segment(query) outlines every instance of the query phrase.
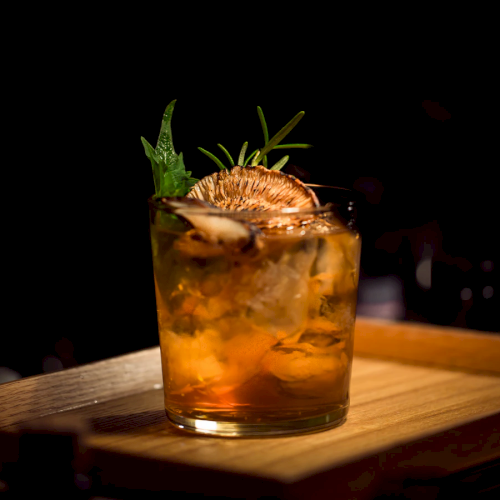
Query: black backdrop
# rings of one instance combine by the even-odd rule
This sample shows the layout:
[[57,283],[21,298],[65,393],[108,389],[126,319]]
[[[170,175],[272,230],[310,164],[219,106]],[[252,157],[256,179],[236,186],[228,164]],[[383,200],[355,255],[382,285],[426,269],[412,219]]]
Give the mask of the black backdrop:
[[[222,69],[210,72],[188,68],[147,66],[142,58],[132,58],[117,65],[103,57],[94,65],[41,72],[17,109],[12,122],[19,185],[23,186],[21,199],[17,196],[9,223],[14,229],[11,248],[16,257],[16,282],[9,291],[16,328],[5,329],[1,337],[0,366],[8,366],[24,376],[42,372],[42,360],[49,355],[59,358],[66,367],[157,345],[156,310],[148,228],[147,198],[154,192],[151,169],[140,142],[141,135],[155,145],[163,111],[170,100],[177,99],[172,125],[175,150],[184,153],[186,168],[199,178],[218,168],[195,148],[200,146],[224,158],[216,143],[221,142],[235,157],[246,139],[250,149],[260,146],[263,139],[255,106],[263,107],[271,135],[302,109],[307,114],[290,136],[290,141],[312,143],[314,149],[290,151],[290,162],[306,172],[311,182],[355,188],[362,196],[358,223],[363,236],[362,279],[396,274],[404,282],[405,319],[499,331],[494,312],[498,304],[498,269],[484,272],[484,261],[496,261],[496,179],[492,173],[491,146],[492,134],[484,119],[484,113],[465,101],[417,88],[394,88],[378,84],[367,89],[361,82],[341,82],[319,76],[268,74],[251,79]],[[415,267],[425,241],[433,247],[433,285],[425,291],[415,283]],[[474,293],[466,308],[460,293],[465,287]],[[494,294],[485,300],[484,286],[492,286]],[[429,111],[428,98],[441,104]]]

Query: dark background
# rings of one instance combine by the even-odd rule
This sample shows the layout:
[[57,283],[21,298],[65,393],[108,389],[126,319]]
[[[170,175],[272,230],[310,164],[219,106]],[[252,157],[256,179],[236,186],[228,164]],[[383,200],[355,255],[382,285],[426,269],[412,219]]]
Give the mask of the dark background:
[[[369,85],[319,76],[266,74],[255,78],[243,77],[220,67],[208,72],[194,66],[147,65],[141,57],[119,62],[102,54],[98,62],[86,61],[83,66],[68,63],[63,70],[33,72],[35,84],[24,81],[22,103],[12,94],[15,109],[10,124],[12,140],[9,146],[17,172],[15,201],[11,203],[7,224],[11,235],[9,248],[14,257],[6,267],[15,274],[14,284],[8,286],[5,309],[13,319],[12,327],[4,328],[0,338],[0,364],[26,377],[157,345],[156,309],[149,237],[147,199],[154,191],[151,168],[140,141],[142,135],[155,146],[164,109],[170,100],[177,99],[172,126],[176,151],[184,153],[185,164],[197,179],[216,170],[217,166],[197,150],[198,145],[225,159],[216,144],[220,141],[236,158],[243,142],[249,140],[249,151],[261,145],[263,139],[255,106],[263,107],[271,136],[301,109],[307,114],[287,140],[314,144],[313,150],[290,150],[290,161],[308,181],[351,188],[360,195],[358,224],[363,238],[359,313],[497,332],[500,328],[495,313],[499,305],[498,266],[496,239],[497,189],[491,156],[492,133],[484,120],[485,112],[465,100],[412,86]],[[423,286],[417,279],[417,268],[425,258]],[[277,161],[285,151],[271,154],[271,161]]]

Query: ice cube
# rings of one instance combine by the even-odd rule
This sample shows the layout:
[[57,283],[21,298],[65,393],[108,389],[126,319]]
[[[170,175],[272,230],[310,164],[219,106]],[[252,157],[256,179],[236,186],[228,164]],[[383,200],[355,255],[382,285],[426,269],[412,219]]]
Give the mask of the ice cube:
[[260,266],[252,275],[248,276],[249,283],[244,283],[242,289],[236,292],[234,299],[239,304],[248,308],[247,315],[259,325],[266,328],[277,338],[278,332],[290,335],[302,328],[307,318],[309,289],[309,278],[312,265],[316,255],[316,243],[313,239],[308,241],[300,242],[288,250],[275,262],[270,258],[262,261]]
[[263,366],[276,377],[282,381],[287,382],[293,382],[304,381],[312,378],[329,374],[330,379],[335,376],[341,366],[342,351],[338,349],[330,349],[330,352],[324,353],[319,353],[313,346],[305,344],[299,345],[295,344],[294,346],[281,346],[273,348],[268,354],[263,362]]
[[196,336],[181,335],[169,330],[163,330],[161,334],[161,345],[164,362],[168,367],[168,383],[172,392],[179,391],[188,386],[196,386],[212,382],[222,376],[224,368],[219,359],[222,345],[218,332],[214,330],[206,330],[202,332],[197,332]]
[[240,325],[239,333],[222,343],[219,358],[223,366],[223,373],[214,383],[210,385],[210,390],[218,394],[224,394],[242,385],[256,375],[261,369],[261,362],[270,350],[272,346],[276,344],[276,339],[266,332],[255,327],[248,323],[242,329]]
[[263,361],[263,367],[279,379],[280,388],[293,397],[308,398],[328,397],[332,399],[334,395],[340,399],[340,395],[344,393],[347,388],[347,379],[348,358],[343,350],[346,343],[342,342],[326,348],[317,348],[309,344],[304,343],[291,346],[282,346],[273,348]]
[[[318,397],[338,384],[337,379],[343,375],[347,367],[347,361],[346,350],[350,345],[345,334],[323,318],[315,320],[309,320],[307,329],[300,334],[283,340],[273,348],[265,361],[266,369],[280,380],[280,385],[286,392],[298,397]],[[288,342],[295,339],[295,343]]]
[[356,288],[359,257],[359,244],[358,237],[349,231],[328,236],[319,240],[317,257],[313,271],[313,279],[318,282],[318,292],[324,295],[341,294],[348,293]]
[[340,297],[331,295],[321,297],[319,312],[319,316],[316,321],[325,322],[344,332],[350,332],[354,328],[356,301],[356,295],[354,290],[350,297]]
[[298,339],[298,343],[307,343],[320,348],[328,347],[337,343],[340,342],[340,338],[335,335],[336,331],[329,333],[319,332],[312,330],[307,330],[301,334],[300,338]]
[[348,369],[348,359],[345,353],[342,352],[339,357],[330,357],[329,363],[323,363],[323,371],[318,370],[309,377],[301,380],[281,381],[280,385],[284,392],[293,397],[300,398],[327,398],[331,401],[345,401],[348,395],[349,382]]

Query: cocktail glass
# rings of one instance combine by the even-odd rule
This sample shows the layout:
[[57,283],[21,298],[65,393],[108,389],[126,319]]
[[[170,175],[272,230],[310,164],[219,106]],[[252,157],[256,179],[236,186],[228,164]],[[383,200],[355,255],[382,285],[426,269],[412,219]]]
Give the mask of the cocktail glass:
[[[354,226],[354,203],[347,190],[318,188],[321,200],[325,191],[329,202],[326,206],[309,209],[286,209],[275,212],[238,212],[190,208],[188,220],[170,207],[153,198],[149,199],[151,235],[166,413],[170,421],[179,428],[200,433],[224,436],[260,436],[313,432],[336,426],[344,422],[348,411],[361,240]],[[223,244],[213,247],[194,238],[186,245],[186,235],[196,217],[223,218],[238,222],[248,229],[258,227],[252,237],[252,243],[238,250]]]

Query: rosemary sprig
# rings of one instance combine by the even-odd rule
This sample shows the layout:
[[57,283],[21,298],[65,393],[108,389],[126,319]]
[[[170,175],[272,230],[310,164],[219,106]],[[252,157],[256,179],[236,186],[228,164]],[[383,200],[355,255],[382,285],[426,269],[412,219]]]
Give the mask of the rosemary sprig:
[[248,142],[245,142],[242,147],[239,156],[238,161],[238,165],[241,166],[243,165],[244,160],[244,156],[246,152],[248,146]]
[[[244,143],[239,153],[237,165],[244,167],[248,165],[251,159],[250,166],[255,166],[261,163],[267,168],[268,166],[267,154],[274,149],[304,149],[311,148],[312,145],[300,143],[284,144],[279,144],[285,138],[304,116],[305,112],[301,111],[296,115],[275,135],[270,140],[266,121],[261,107],[257,105],[257,110],[264,137],[264,146],[251,154],[244,159],[248,146],[248,142]],[[214,161],[221,170],[226,168],[219,159],[212,154],[201,148],[197,148],[203,153]],[[279,170],[285,165],[290,156],[285,156],[278,162],[271,167],[272,170]],[[235,165],[233,159],[227,150],[220,144],[217,145],[224,153],[228,159],[231,167]]]
[[226,168],[218,158],[216,157],[211,153],[205,150],[200,147],[198,147],[198,151],[199,149],[200,151],[211,159],[219,166],[220,170],[222,170],[226,169]]
[[257,158],[254,159],[252,163],[255,161],[257,165],[259,160],[270,151],[284,139],[298,123],[301,120],[305,113],[304,111],[301,111],[286,124],[276,135],[272,137],[260,152]]
[[[267,126],[263,112],[260,106],[257,106],[257,110],[264,136],[264,145],[266,145],[269,141],[269,136]],[[267,160],[267,156],[266,154],[263,158],[263,166],[267,168],[268,164]]]
[[228,151],[220,143],[216,145],[224,152],[228,159],[231,167],[234,167],[234,161]]
[[296,148],[305,149],[312,148],[313,146],[309,144],[306,144],[297,143],[293,144],[282,144],[274,146],[273,150],[274,149],[291,149]]
[[243,167],[246,167],[250,159],[253,159],[251,158],[255,156],[254,155],[259,153],[259,150],[255,150],[252,154],[248,156],[243,165]]
[[271,167],[270,170],[281,170],[282,167],[285,166],[289,159],[289,155],[285,156]]
[[260,106],[257,106],[257,110],[260,121],[263,130],[264,140],[266,145],[269,141],[269,138],[267,126],[264,116],[263,112]]

